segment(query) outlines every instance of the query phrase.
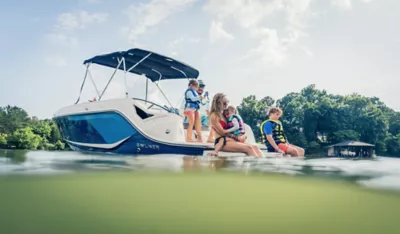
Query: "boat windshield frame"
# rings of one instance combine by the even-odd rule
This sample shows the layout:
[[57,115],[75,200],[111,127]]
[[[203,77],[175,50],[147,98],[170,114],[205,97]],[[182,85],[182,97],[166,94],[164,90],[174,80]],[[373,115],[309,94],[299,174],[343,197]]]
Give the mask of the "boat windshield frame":
[[[114,59],[116,57],[118,63],[114,70],[106,85],[102,91],[100,92],[92,75],[90,71],[90,67],[94,64],[101,65],[108,67],[112,66],[97,63],[87,59],[84,63],[86,66],[86,70],[82,84],[80,90],[78,98],[74,104],[78,104],[80,100],[81,96],[87,77],[89,77],[94,88],[95,88],[97,95],[97,101],[101,100],[109,85],[112,81],[116,74],[118,70],[122,70],[124,74],[125,94],[126,98],[129,98],[129,95],[127,81],[127,73],[138,73],[131,71],[134,69],[144,61],[150,57],[154,53],[150,51],[145,52],[149,52],[140,60],[127,69],[126,63],[125,53],[118,53],[116,56],[114,53]],[[185,72],[173,66],[168,67],[177,71],[183,75],[182,77],[170,78],[163,78],[163,74],[159,71],[153,67],[149,67],[151,71],[159,75],[158,80],[151,79],[145,75],[146,83],[145,102],[149,101],[148,100],[148,81],[151,80],[156,86],[173,110],[176,110],[166,95],[159,85],[160,80],[175,79],[185,79],[190,80],[190,79]],[[164,57],[167,60],[178,62],[178,63],[189,67],[188,65],[181,63],[176,60],[171,59]],[[197,75],[191,79],[197,79],[198,73]]]

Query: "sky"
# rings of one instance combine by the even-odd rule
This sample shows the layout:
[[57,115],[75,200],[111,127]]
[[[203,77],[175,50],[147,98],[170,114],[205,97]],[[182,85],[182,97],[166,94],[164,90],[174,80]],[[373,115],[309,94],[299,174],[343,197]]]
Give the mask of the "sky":
[[[233,105],[239,105],[243,97],[254,94],[258,98],[269,96],[278,99],[291,92],[297,92],[311,84],[330,93],[345,95],[355,93],[370,97],[376,96],[393,109],[400,111],[400,1],[396,0],[146,0],[77,0],[61,1],[39,0],[3,0],[0,4],[0,62],[0,106],[15,105],[22,107],[32,116],[50,119],[58,109],[75,103],[85,72],[83,61],[96,55],[134,48],[150,50],[176,59],[196,68],[211,95],[218,92],[226,93]],[[119,72],[104,94],[104,99],[124,97],[126,89],[131,97],[144,98],[145,79],[133,74],[128,76],[126,87],[123,72]],[[160,86],[174,105],[178,105],[187,86],[187,80],[161,81]],[[91,72],[99,90],[103,89],[113,69],[93,65]],[[86,101],[96,96],[96,92],[88,79],[80,100]],[[150,98],[155,101],[165,102],[155,85],[150,84]]]

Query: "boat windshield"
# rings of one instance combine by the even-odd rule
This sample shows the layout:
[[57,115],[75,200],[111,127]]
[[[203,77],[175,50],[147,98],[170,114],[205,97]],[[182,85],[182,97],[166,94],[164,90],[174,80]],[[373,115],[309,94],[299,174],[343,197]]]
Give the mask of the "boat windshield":
[[131,98],[134,100],[139,103],[140,103],[140,106],[145,109],[145,111],[157,112],[166,113],[174,113],[179,114],[177,109],[169,107],[166,105],[162,106],[151,101],[146,100],[138,98]]

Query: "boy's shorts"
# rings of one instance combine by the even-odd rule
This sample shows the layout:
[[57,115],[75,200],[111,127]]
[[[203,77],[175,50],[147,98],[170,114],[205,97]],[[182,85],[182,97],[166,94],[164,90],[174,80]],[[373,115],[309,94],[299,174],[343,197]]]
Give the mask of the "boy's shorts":
[[[280,143],[277,145],[279,149],[280,149],[286,153],[287,153],[288,149],[291,147],[293,148],[294,146],[288,143]],[[271,152],[277,152],[276,150],[271,147],[268,147],[268,151]]]

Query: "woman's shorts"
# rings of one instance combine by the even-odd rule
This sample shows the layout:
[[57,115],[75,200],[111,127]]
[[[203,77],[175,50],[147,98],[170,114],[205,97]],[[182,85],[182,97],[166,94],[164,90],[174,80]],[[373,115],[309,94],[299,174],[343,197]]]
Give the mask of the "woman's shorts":
[[221,136],[217,138],[216,137],[214,144],[215,145],[217,145],[222,138],[223,141],[223,146],[227,145],[226,144],[226,137],[225,136]]

